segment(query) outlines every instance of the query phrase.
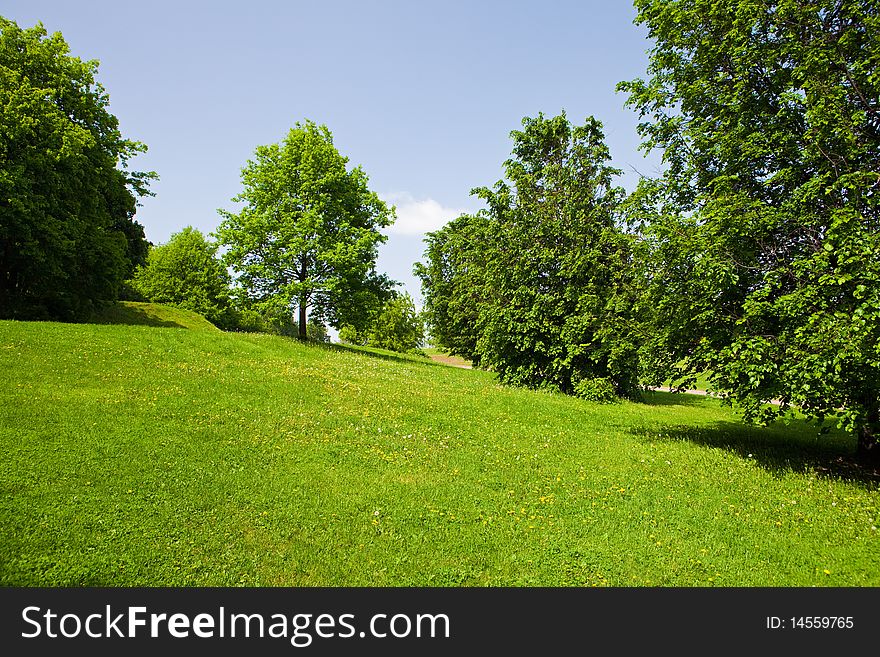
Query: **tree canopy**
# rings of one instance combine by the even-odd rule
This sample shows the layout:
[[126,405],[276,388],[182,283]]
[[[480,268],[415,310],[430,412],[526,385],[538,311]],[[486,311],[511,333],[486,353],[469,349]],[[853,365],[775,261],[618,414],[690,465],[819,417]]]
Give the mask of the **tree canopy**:
[[137,267],[131,283],[133,288],[148,301],[173,305],[199,313],[222,328],[231,328],[232,318],[230,303],[230,276],[216,255],[217,245],[208,241],[200,231],[188,226],[181,231],[172,235],[168,242],[150,249],[145,265]]
[[506,177],[492,188],[477,188],[472,192],[486,201],[488,208],[474,217],[464,215],[427,238],[426,263],[414,269],[421,278],[433,337],[442,345],[497,372],[502,381],[533,387],[549,387],[568,392],[587,391],[582,381],[606,380],[615,395],[632,397],[638,394],[637,360],[631,318],[634,290],[631,239],[622,232],[617,222],[623,191],[612,183],[618,172],[607,164],[610,158],[599,121],[589,117],[583,126],[572,125],[564,114],[551,118],[524,118],[522,131],[512,131],[513,155],[504,165]]
[[438,230],[427,234],[424,261],[415,263],[413,271],[420,280],[425,301],[424,316],[434,344],[470,361],[476,366],[480,366],[480,355],[477,349],[478,332],[477,323],[485,292],[485,260],[481,249],[490,248],[489,219],[483,212],[473,215],[461,215]]
[[582,380],[607,379],[618,395],[633,397],[639,393],[636,351],[627,317],[631,304],[627,299],[631,259],[629,238],[621,232],[616,221],[624,191],[612,183],[619,171],[609,166],[610,154],[604,142],[601,123],[590,116],[582,126],[571,125],[564,113],[554,118],[524,118],[523,130],[511,132],[514,144],[512,157],[504,164],[507,180],[498,182],[493,189],[479,188],[473,192],[487,202],[494,248],[487,254],[485,298],[478,322],[480,335],[477,346],[482,362],[498,372],[501,380],[536,387],[554,387],[566,392],[578,391]]
[[98,63],[73,57],[60,32],[49,36],[41,24],[23,30],[14,22],[0,17],[0,222],[0,318],[74,318],[87,314],[99,301],[116,299],[122,282],[145,257],[147,244],[142,226],[134,220],[137,197],[148,193],[147,184],[156,174],[127,170],[127,161],[147,149],[143,144],[121,137],[117,119],[108,110],[109,96],[96,79]]
[[[820,420],[837,413],[846,427],[859,433],[859,454],[877,458],[880,423],[880,81],[880,12],[876,3],[859,0],[769,0],[761,3],[730,0],[635,0],[638,16],[655,42],[646,79],[621,84],[644,119],[640,129],[646,147],[662,149],[667,171],[659,180],[644,181],[634,202],[651,224],[645,233],[653,254],[650,270],[649,305],[655,309],[653,363],[658,380],[674,371],[682,382],[696,372],[707,371],[715,388],[740,405],[749,419],[768,420],[794,406]],[[771,399],[781,400],[781,406],[766,406]]]
[[364,308],[386,293],[391,282],[374,271],[378,245],[386,240],[379,230],[392,224],[395,212],[367,187],[368,179],[361,167],[347,168],[348,159],[337,152],[328,127],[308,121],[295,125],[281,143],[257,147],[254,158],[242,169],[243,191],[232,200],[244,204],[239,212],[219,210],[224,219],[215,233],[226,250],[223,260],[236,270],[236,282],[255,306],[272,311],[292,313],[298,307],[299,336],[306,338],[308,316],[337,328],[343,323],[363,325]]
[[343,326],[339,332],[339,339],[344,342],[375,347],[404,353],[417,351],[424,344],[424,324],[423,319],[416,309],[413,299],[409,294],[393,291],[390,296],[374,314],[372,321],[365,330],[358,330],[349,325]]

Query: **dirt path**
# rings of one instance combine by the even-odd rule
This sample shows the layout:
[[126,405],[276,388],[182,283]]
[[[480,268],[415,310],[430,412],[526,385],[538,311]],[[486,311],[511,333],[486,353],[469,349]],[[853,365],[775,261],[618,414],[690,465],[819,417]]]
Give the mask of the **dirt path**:
[[457,356],[453,356],[440,354],[431,354],[430,358],[435,361],[447,365],[467,369],[472,369],[472,365],[464,359]]

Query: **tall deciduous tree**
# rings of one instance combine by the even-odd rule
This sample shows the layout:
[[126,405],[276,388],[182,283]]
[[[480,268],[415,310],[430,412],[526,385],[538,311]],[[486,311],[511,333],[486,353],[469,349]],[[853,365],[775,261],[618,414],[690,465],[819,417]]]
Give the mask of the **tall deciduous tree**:
[[638,365],[632,320],[633,294],[631,240],[618,226],[619,205],[624,192],[612,183],[619,172],[607,164],[610,159],[600,122],[590,116],[582,126],[571,125],[564,113],[554,118],[524,118],[523,130],[511,132],[514,144],[512,157],[504,164],[507,180],[498,182],[493,189],[479,188],[473,192],[487,202],[491,249],[486,252],[485,283],[478,321],[477,351],[483,364],[497,371],[503,381],[535,387],[549,386],[567,392],[583,391],[582,380],[606,379],[619,396],[638,397]]
[[122,282],[145,257],[147,244],[142,226],[134,220],[137,197],[148,193],[147,184],[156,174],[130,171],[125,167],[130,157],[147,149],[143,144],[122,138],[116,118],[108,110],[109,96],[95,78],[99,63],[70,56],[69,49],[60,32],[49,36],[41,25],[22,30],[15,23],[0,16],[0,317],[26,318],[33,317],[71,319],[85,314],[99,301],[116,299]]
[[386,240],[379,229],[391,225],[395,212],[369,190],[367,176],[360,167],[347,169],[348,159],[337,152],[328,127],[307,121],[296,125],[281,143],[257,147],[254,158],[242,169],[243,191],[232,200],[245,204],[239,212],[219,210],[224,219],[215,233],[227,250],[223,257],[238,273],[237,282],[254,303],[274,312],[291,312],[297,307],[300,338],[307,337],[307,315],[338,328],[342,322],[358,325],[361,308],[386,292],[388,279],[374,272],[378,245]]
[[[646,25],[656,44],[650,55],[649,78],[621,84],[644,119],[640,129],[647,147],[662,149],[668,167],[662,179],[644,182],[639,201],[651,218],[647,237],[655,255],[649,297],[657,312],[655,354],[658,378],[677,368],[680,377],[707,370],[715,387],[740,404],[747,418],[768,420],[792,405],[819,419],[838,413],[845,427],[857,432],[859,455],[877,460],[880,425],[880,57],[880,4],[863,0],[636,0],[638,21]],[[764,405],[770,399],[782,400],[779,408]]]
[[513,155],[505,164],[506,179],[489,188],[479,188],[472,191],[487,202],[488,208],[474,216],[464,215],[427,237],[426,263],[415,266],[415,273],[421,278],[431,332],[437,342],[455,353],[496,371],[503,382],[587,394],[587,381],[604,380],[598,387],[620,396],[638,396],[638,366],[633,317],[635,294],[631,241],[618,224],[621,190],[612,184],[617,171],[608,165],[609,155],[599,121],[589,117],[583,126],[574,126],[564,114],[551,118],[524,118],[523,130],[511,132],[514,143]]

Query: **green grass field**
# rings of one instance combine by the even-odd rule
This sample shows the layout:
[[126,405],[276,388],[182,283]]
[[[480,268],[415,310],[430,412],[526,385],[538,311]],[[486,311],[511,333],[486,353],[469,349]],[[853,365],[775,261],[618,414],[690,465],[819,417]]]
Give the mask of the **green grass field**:
[[5,585],[504,586],[880,586],[880,545],[877,476],[849,464],[853,441],[837,433],[817,441],[815,429],[799,421],[762,430],[744,426],[714,399],[651,392],[644,404],[597,405],[564,396],[502,387],[486,372],[450,367],[426,360],[332,346],[304,345],[282,337],[124,325],[0,322],[0,437],[2,452],[0,583]]
[[112,324],[135,325],[170,328],[183,328],[192,330],[216,332],[220,330],[199,314],[169,306],[151,303],[131,302],[118,302],[100,310],[92,319],[91,323],[100,324]]

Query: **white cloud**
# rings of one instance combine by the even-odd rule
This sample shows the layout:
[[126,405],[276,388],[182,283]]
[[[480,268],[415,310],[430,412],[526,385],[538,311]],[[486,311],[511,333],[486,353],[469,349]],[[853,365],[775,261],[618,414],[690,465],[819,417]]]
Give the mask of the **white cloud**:
[[472,211],[465,208],[450,208],[444,207],[438,202],[433,199],[416,200],[408,193],[392,193],[381,195],[385,202],[396,206],[397,219],[393,225],[387,229],[389,234],[410,235],[419,235],[442,228],[446,223],[464,213]]

